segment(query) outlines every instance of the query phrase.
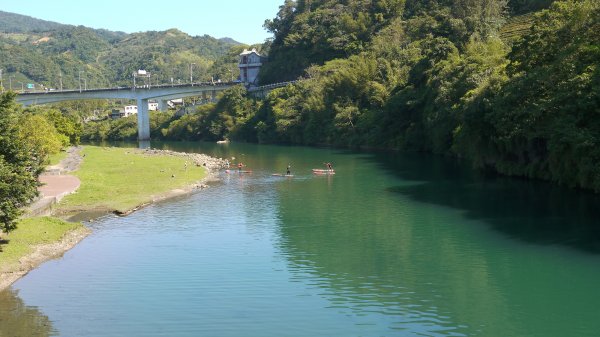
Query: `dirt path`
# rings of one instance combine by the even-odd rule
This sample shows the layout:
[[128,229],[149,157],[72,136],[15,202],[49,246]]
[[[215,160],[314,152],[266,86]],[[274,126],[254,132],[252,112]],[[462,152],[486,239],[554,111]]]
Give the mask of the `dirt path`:
[[67,157],[58,164],[53,166],[49,166],[44,173],[40,175],[39,180],[42,184],[38,189],[40,193],[40,198],[29,207],[28,215],[33,216],[50,215],[52,212],[52,206],[60,201],[63,197],[76,191],[80,185],[80,180],[75,176],[67,174],[78,169],[83,159],[80,153],[81,147],[70,147],[67,151]]

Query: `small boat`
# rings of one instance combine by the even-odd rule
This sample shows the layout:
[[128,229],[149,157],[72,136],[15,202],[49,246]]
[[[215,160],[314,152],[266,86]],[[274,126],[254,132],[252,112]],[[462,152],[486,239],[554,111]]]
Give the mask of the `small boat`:
[[219,144],[228,144],[229,142],[229,140],[227,139],[223,140],[220,140],[215,143]]
[[281,174],[276,173],[272,174],[272,176],[279,177],[294,177],[294,175],[292,174]]
[[312,169],[312,171],[314,174],[323,175],[330,175],[335,174],[335,170],[331,169]]

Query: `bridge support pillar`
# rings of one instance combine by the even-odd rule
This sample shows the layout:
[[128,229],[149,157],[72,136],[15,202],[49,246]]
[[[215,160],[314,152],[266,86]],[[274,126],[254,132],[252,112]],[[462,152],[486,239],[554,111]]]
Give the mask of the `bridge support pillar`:
[[149,120],[148,103],[148,99],[137,99],[138,113],[138,141],[145,141],[150,140],[150,129]]
[[168,110],[168,103],[167,105],[168,100],[162,100],[162,99],[158,101],[158,107],[161,112],[164,112]]

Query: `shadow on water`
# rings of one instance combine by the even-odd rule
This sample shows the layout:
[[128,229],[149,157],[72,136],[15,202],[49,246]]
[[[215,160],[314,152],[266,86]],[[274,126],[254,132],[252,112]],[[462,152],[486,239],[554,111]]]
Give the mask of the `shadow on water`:
[[600,196],[590,192],[571,189],[544,182],[507,177],[474,170],[466,163],[447,158],[418,154],[398,154],[380,153],[370,157],[385,170],[405,180],[414,181],[414,184],[390,187],[389,191],[407,196],[418,202],[435,204],[466,211],[465,217],[486,222],[494,229],[507,235],[512,238],[536,244],[551,245],[561,245],[596,254],[600,253]]
[[53,336],[58,334],[48,317],[34,307],[26,306],[15,291],[11,290],[0,291],[0,336],[22,337],[47,336]]

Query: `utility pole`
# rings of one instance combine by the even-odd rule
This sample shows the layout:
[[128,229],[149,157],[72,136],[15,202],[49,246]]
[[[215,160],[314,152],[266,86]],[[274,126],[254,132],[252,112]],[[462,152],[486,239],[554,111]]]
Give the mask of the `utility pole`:
[[62,72],[60,72],[59,75],[60,86],[60,90],[61,92],[63,91],[62,76]]
[[191,63],[190,66],[190,80],[192,87],[193,85],[193,65],[195,65],[195,63]]

